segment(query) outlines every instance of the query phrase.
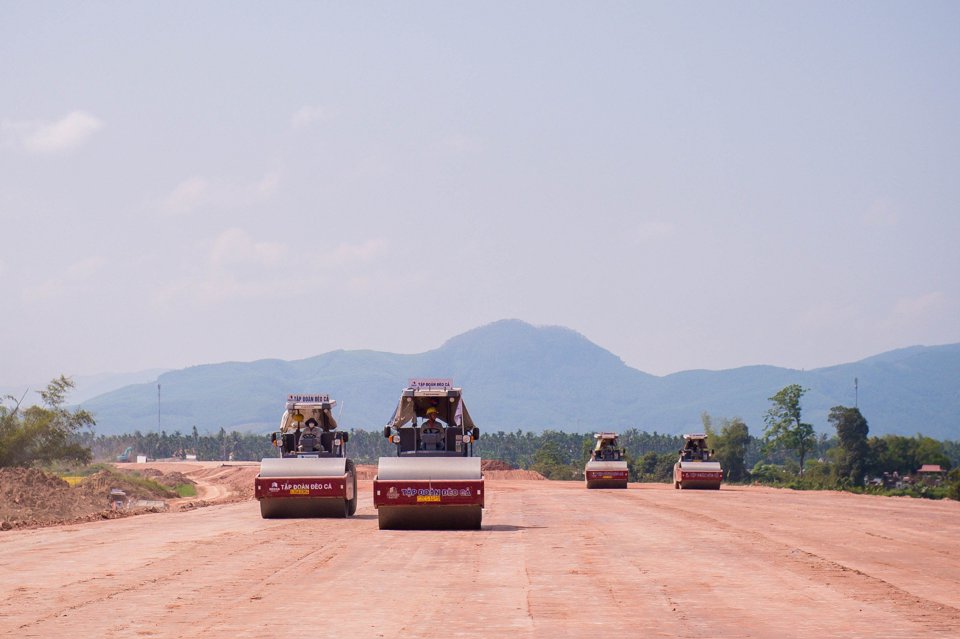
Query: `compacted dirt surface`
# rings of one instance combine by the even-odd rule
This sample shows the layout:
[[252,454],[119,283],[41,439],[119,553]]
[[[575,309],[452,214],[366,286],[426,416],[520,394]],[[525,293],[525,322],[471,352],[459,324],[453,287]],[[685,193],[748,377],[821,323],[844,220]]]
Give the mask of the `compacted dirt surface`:
[[667,485],[632,485],[626,490],[586,490],[581,483],[489,478],[482,531],[378,531],[370,480],[361,480],[358,515],[349,519],[263,520],[250,494],[257,465],[169,464],[163,469],[183,473],[198,483],[198,497],[177,502],[167,511],[120,519],[0,532],[0,637],[226,637],[691,637],[960,637],[960,503],[727,486],[719,491],[676,491]]

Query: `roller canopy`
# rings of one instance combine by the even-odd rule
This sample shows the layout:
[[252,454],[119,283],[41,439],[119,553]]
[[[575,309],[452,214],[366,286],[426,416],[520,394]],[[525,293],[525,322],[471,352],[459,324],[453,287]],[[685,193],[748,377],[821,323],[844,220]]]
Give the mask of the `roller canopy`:
[[417,417],[426,419],[426,410],[431,407],[435,407],[438,412],[437,418],[445,423],[449,427],[462,426],[463,430],[468,431],[473,429],[475,425],[465,406],[459,389],[449,389],[445,391],[423,391],[407,389],[400,399],[392,419],[387,425],[392,428],[398,429],[414,421]]
[[[328,403],[326,404],[296,404],[294,408],[285,410],[282,416],[279,431],[282,433],[287,433],[295,431],[298,427],[303,428],[307,421],[313,418],[317,423],[317,427],[324,431],[329,431],[336,430],[338,425],[332,413],[332,405]],[[293,416],[298,413],[304,417],[299,423],[293,419]]]

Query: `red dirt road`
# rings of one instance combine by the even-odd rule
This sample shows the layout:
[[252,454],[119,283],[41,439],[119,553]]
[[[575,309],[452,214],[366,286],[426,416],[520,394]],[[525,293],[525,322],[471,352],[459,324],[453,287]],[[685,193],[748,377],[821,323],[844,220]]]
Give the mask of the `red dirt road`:
[[[489,480],[482,532],[378,531],[369,481],[361,481],[359,516],[346,520],[262,520],[256,501],[248,500],[195,509],[83,524],[0,533],[0,637],[224,637],[696,637],[960,637],[960,503],[725,486],[721,491],[676,491],[666,485],[631,485],[628,490],[586,490],[577,482]],[[204,498],[230,493],[205,488]]]

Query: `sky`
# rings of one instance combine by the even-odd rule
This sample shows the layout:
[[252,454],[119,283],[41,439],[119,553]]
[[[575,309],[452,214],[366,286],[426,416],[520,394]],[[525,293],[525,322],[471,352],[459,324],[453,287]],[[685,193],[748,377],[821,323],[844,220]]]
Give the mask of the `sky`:
[[767,364],[801,369],[844,363],[900,347],[960,342],[960,8],[957,2],[350,2],[1,2],[0,22],[0,385],[36,383],[61,374],[84,375],[268,358],[299,359],[342,348],[420,353],[476,326],[506,318],[572,328],[640,370],[655,374]]

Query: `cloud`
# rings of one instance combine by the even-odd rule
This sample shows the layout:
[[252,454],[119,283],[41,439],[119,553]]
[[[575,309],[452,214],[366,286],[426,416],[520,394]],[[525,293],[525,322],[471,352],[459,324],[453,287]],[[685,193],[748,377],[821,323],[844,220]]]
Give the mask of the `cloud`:
[[175,215],[188,213],[196,209],[204,203],[209,193],[209,184],[203,177],[191,177],[177,185],[160,203],[160,210],[166,214]]
[[856,325],[860,320],[860,311],[856,306],[849,304],[836,304],[828,302],[820,302],[799,311],[796,317],[796,322],[799,332],[805,333],[824,331],[835,331],[838,327]]
[[941,291],[931,291],[922,294],[899,298],[895,301],[887,314],[878,324],[878,334],[894,344],[913,343],[928,343],[940,341],[956,341],[957,332],[955,319],[960,311],[960,305],[956,299]]
[[327,260],[329,264],[336,266],[341,266],[359,262],[369,262],[378,257],[383,253],[387,246],[387,240],[380,238],[373,238],[359,244],[340,243],[332,252]]
[[54,154],[63,153],[78,148],[91,139],[93,135],[103,127],[102,121],[90,114],[83,111],[73,111],[59,120],[51,122],[41,121],[17,121],[3,120],[0,124],[0,132],[3,138],[11,141],[31,154]]
[[891,318],[894,321],[899,322],[910,323],[921,320],[938,313],[944,306],[947,298],[941,291],[933,291],[917,296],[900,298],[895,302]]
[[485,148],[481,138],[464,134],[453,134],[441,139],[441,145],[446,149],[460,153],[476,153],[480,152]]
[[868,211],[862,215],[862,220],[865,225],[873,227],[889,227],[896,226],[899,221],[899,215],[890,202],[884,199],[877,199],[873,203]]
[[306,251],[304,246],[257,240],[241,228],[229,228],[220,233],[208,246],[205,258],[199,261],[206,265],[199,274],[191,270],[189,275],[170,282],[154,295],[153,302],[162,308],[183,298],[206,305],[242,300],[270,303],[279,298],[302,295],[314,292],[328,293],[332,291],[355,292],[369,289],[371,283],[365,272],[385,254],[389,244],[385,239],[375,238],[356,243],[342,243],[331,250]]
[[210,252],[210,263],[218,267],[223,267],[235,264],[251,263],[264,266],[272,266],[281,262],[288,249],[285,245],[275,242],[256,242],[244,230],[237,228],[232,228],[223,232],[216,239]]
[[276,191],[280,182],[280,174],[277,170],[272,172],[268,173],[256,184],[255,188],[256,192],[264,196],[270,195]]
[[71,282],[78,282],[89,279],[98,273],[104,267],[107,262],[106,258],[99,256],[92,256],[70,265],[66,270],[66,279]]
[[672,236],[676,233],[676,228],[674,224],[668,222],[656,221],[646,221],[640,223],[633,228],[630,234],[636,242],[643,243],[667,238]]
[[320,107],[308,106],[303,106],[292,115],[290,122],[294,128],[302,128],[310,125],[315,122],[324,120],[330,117],[326,110]]
[[276,192],[281,181],[280,171],[267,172],[262,178],[253,182],[236,184],[218,181],[213,181],[201,176],[193,176],[182,181],[169,193],[157,202],[156,207],[162,214],[174,216],[189,214],[205,208],[232,208],[249,206],[258,201],[269,197]]
[[24,300],[32,302],[57,298],[76,288],[94,278],[104,267],[108,263],[106,258],[99,256],[92,256],[69,265],[60,275],[50,278],[35,287],[26,289],[23,294]]
[[166,309],[184,300],[201,305],[217,305],[227,300],[259,297],[269,292],[263,289],[262,283],[249,281],[224,272],[211,272],[201,278],[191,277],[170,282],[154,290],[151,300],[158,309]]

